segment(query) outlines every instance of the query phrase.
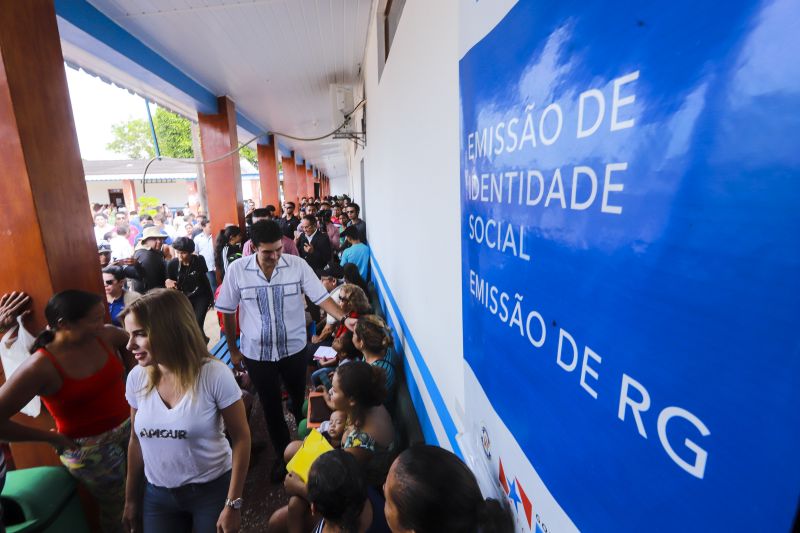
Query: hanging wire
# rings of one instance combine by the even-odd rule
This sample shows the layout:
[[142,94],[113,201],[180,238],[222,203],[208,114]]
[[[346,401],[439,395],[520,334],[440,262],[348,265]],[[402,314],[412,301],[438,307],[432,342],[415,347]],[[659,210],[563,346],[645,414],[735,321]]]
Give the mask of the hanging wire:
[[192,165],[202,164],[204,165],[209,164],[223,160],[237,153],[243,148],[249,145],[261,137],[268,135],[272,135],[276,137],[282,137],[293,140],[305,142],[309,142],[318,141],[333,136],[345,127],[350,121],[351,116],[366,103],[366,99],[362,99],[354,108],[354,109],[345,115],[345,120],[334,130],[322,136],[310,138],[294,136],[286,133],[270,131],[263,132],[256,135],[244,143],[241,143],[237,148],[211,160],[187,161],[183,159],[163,156],[158,155],[150,159],[146,165],[142,177],[142,192],[146,193],[146,177],[151,164],[157,160],[171,161],[183,164]]

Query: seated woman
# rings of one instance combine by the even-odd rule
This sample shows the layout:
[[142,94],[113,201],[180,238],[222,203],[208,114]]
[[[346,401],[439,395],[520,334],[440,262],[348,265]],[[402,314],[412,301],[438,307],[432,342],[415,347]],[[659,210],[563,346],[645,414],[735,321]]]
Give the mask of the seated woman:
[[373,366],[381,369],[385,376],[385,385],[387,396],[384,405],[391,410],[394,402],[396,387],[396,371],[390,355],[392,342],[392,336],[391,331],[383,319],[376,315],[367,315],[359,318],[353,333],[353,344],[363,355],[366,362]]
[[401,453],[393,463],[384,487],[384,494],[386,499],[385,514],[389,526],[394,533],[439,533],[445,531],[449,533],[513,533],[514,523],[509,507],[493,499],[484,500],[474,474],[456,455],[439,447],[422,444],[417,444]]
[[[342,440],[342,449],[354,456],[365,470],[367,484],[374,487],[380,487],[384,481],[394,455],[395,435],[390,415],[382,404],[385,398],[384,375],[379,369],[360,361],[339,367],[334,375],[332,387],[329,392],[329,405],[335,410],[344,411],[347,415],[347,425]],[[307,498],[307,486],[295,473],[288,473],[284,485],[290,497],[289,504],[273,514],[269,522],[269,532],[289,531],[293,533],[308,531],[314,525]]]
[[[240,390],[229,368],[209,354],[188,299],[180,292],[168,289],[158,289],[149,292],[123,312],[123,320],[130,337],[129,347],[138,363],[128,377],[126,391],[133,427],[130,435],[128,473],[125,496],[124,522],[129,531],[140,531],[139,522],[143,522],[144,531],[192,531],[199,533],[239,531],[241,520],[242,493],[249,462],[250,434]],[[225,438],[225,428],[230,436],[232,447]]]
[[[51,443],[58,451],[61,461],[71,474],[85,486],[99,504],[102,531],[117,531],[121,520],[124,500],[126,449],[130,431],[129,412],[124,399],[125,367],[133,364],[125,348],[129,337],[123,330],[105,324],[106,305],[100,295],[77,290],[67,290],[56,294],[47,303],[45,314],[48,326],[36,339],[31,355],[0,389],[0,439],[12,441],[33,440]],[[55,420],[57,432],[46,431],[20,424],[9,419],[38,394]]]
[[[363,290],[357,286],[349,283],[346,283],[338,287],[338,296],[342,309],[348,318],[357,318],[365,314],[371,313],[372,309],[367,297]],[[335,320],[327,321],[333,317],[327,317],[326,324],[322,331],[318,335],[312,336],[311,343],[321,343],[327,340],[332,336],[335,338],[347,331],[343,321],[337,321]]]
[[206,274],[208,270],[205,260],[201,255],[194,255],[195,247],[194,241],[186,237],[180,237],[175,240],[173,247],[176,252],[177,257],[169,261],[167,265],[167,274],[166,287],[177,289],[186,295],[191,304],[200,329],[203,330],[206,313],[213,302],[213,297],[209,280]]
[[319,457],[313,464],[309,473],[308,488],[308,497],[313,515],[323,517],[313,530],[313,533],[333,532],[334,531],[360,533],[390,533],[384,514],[384,500],[375,489],[367,486],[360,466],[354,457],[342,450],[334,450]]
[[[361,352],[356,349],[353,343],[353,333],[347,329],[342,335],[333,340],[332,348],[337,352],[336,357],[328,361],[324,361],[319,364],[322,367],[312,373],[310,379],[313,390],[322,391],[326,391],[330,389],[332,385],[331,379],[335,370],[338,365],[344,365],[356,361],[361,360],[362,356]],[[298,423],[298,437],[304,439],[310,432],[307,425],[308,421],[305,418]],[[307,414],[308,412],[309,399],[307,397],[302,408],[302,413]],[[333,409],[330,405],[330,401],[326,397],[326,403]]]

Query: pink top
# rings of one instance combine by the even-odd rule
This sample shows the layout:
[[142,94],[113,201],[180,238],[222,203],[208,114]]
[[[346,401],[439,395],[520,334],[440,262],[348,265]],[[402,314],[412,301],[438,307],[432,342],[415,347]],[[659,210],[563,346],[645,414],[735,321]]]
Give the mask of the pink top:
[[[290,255],[300,256],[298,250],[294,241],[286,236],[282,236],[283,252]],[[254,247],[251,240],[248,240],[244,245],[242,255],[245,256],[253,255],[255,251]]]

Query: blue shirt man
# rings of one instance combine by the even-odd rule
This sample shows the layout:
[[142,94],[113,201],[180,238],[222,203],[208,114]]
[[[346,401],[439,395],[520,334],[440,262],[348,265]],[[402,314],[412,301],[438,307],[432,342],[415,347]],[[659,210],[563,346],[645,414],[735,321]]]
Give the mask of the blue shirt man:
[[341,254],[341,264],[351,263],[355,264],[358,269],[361,276],[365,281],[369,281],[369,255],[370,257],[369,247],[360,241],[360,234],[358,230],[355,226],[349,226],[342,234],[349,245]]

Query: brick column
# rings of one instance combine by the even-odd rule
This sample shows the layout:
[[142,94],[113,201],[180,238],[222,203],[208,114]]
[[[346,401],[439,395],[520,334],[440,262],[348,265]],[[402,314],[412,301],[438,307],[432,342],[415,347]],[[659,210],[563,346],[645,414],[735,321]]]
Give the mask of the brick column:
[[306,167],[305,171],[306,175],[306,184],[308,196],[315,197],[314,190],[314,183],[313,168]]
[[[14,290],[27,292],[33,299],[32,313],[26,325],[31,332],[38,333],[45,325],[43,311],[49,298],[55,293],[67,289],[80,289],[104,295],[83,168],[72,113],[53,1],[6,1],[0,9],[0,162],[0,203],[3,215],[0,219],[0,234],[14,252],[4,254],[0,293]],[[17,468],[60,464],[52,447],[45,444],[13,443],[11,449]],[[47,429],[53,427],[51,416],[44,411],[36,420],[17,414],[13,420]],[[25,244],[15,247],[12,242]]]
[[197,214],[201,205],[201,201],[198,184],[198,180],[188,180],[187,183],[187,203],[189,204],[189,208],[193,213]]
[[298,163],[295,160],[295,173],[297,177],[298,189],[298,197],[308,197],[306,182],[305,163],[306,162]]
[[[283,186],[284,188],[284,197],[285,201],[290,201],[295,203],[299,208],[299,192],[296,166],[294,158],[294,152],[292,152],[290,158],[282,158],[282,165],[284,176]],[[298,213],[296,209],[294,213]]]
[[137,195],[134,180],[127,179],[122,181],[123,188],[123,192],[125,204],[129,212],[134,209],[136,209]]
[[267,205],[274,205],[280,213],[281,209],[279,194],[279,181],[277,160],[276,153],[277,148],[273,136],[269,136],[270,144],[258,144],[257,149],[259,176],[262,204],[258,207],[263,207]]
[[[224,228],[227,223],[234,223],[244,229],[245,224],[244,220],[240,162],[236,153],[219,161],[204,165],[205,180],[209,214],[213,230],[215,234]],[[238,147],[235,106],[229,98],[223,96],[218,98],[218,114],[198,114],[198,118],[202,156],[205,161],[215,159],[233,150]]]

